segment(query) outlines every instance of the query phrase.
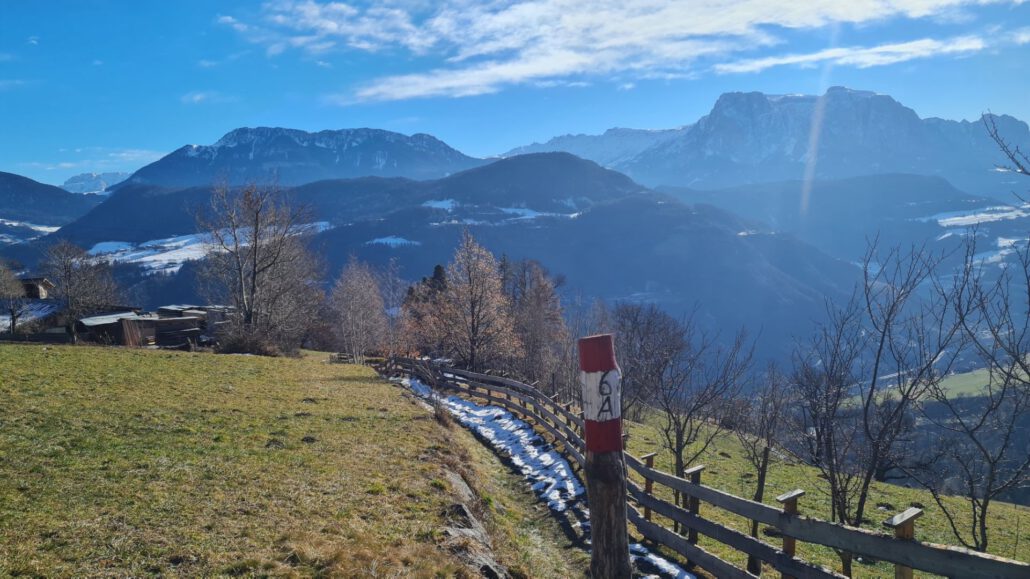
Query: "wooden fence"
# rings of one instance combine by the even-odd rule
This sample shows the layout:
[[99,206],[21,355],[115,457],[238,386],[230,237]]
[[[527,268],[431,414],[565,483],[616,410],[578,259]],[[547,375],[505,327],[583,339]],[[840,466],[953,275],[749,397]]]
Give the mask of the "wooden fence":
[[[953,578],[1030,578],[1030,565],[961,548],[917,541],[913,537],[914,521],[923,512],[913,507],[886,522],[894,531],[893,536],[829,522],[799,514],[797,504],[804,491],[798,489],[777,497],[783,508],[778,508],[739,497],[702,484],[703,466],[689,468],[683,478],[653,468],[653,454],[638,458],[626,452],[626,466],[644,478],[644,488],[628,480],[629,519],[640,535],[681,555],[694,564],[720,578],[751,578],[755,576],[698,546],[698,534],[703,535],[748,555],[753,555],[779,571],[782,577],[807,578],[841,578],[840,573],[794,557],[796,542],[800,541],[847,551],[857,556],[894,563],[896,578],[912,577],[913,569]],[[381,374],[387,376],[410,376],[437,390],[447,390],[500,405],[520,415],[553,438],[556,448],[582,468],[584,461],[583,422],[577,408],[545,395],[534,387],[508,378],[445,367],[426,360],[392,358],[372,364]],[[707,508],[714,507],[774,528],[782,535],[782,544],[778,547],[704,517],[701,503]],[[688,496],[686,508],[657,497],[654,491],[655,483]],[[653,520],[653,513],[675,522],[688,534],[683,535]]]

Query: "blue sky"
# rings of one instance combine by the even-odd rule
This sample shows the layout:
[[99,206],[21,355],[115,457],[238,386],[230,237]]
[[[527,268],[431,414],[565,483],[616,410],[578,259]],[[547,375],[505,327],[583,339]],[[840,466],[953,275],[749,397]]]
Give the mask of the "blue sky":
[[267,2],[65,0],[61,2],[0,0],[0,169],[54,184],[86,171],[133,170],[187,143],[207,144],[238,126],[272,125],[312,130],[369,126],[406,133],[429,132],[470,155],[489,155],[564,133],[596,133],[613,126],[664,128],[695,122],[723,92],[818,93],[828,86],[841,85],[890,94],[922,115],[972,120],[988,109],[1030,120],[1030,2],[939,0],[738,0],[734,1],[550,0],[472,2],[468,0],[391,0],[349,3],[282,0]]

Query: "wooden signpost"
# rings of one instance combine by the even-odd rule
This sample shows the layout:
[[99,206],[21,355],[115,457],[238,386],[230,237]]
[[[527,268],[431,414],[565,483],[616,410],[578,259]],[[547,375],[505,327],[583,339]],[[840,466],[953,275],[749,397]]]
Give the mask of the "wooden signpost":
[[620,579],[632,577],[627,531],[627,491],[625,465],[623,459],[623,446],[621,412],[621,374],[615,359],[613,337],[609,334],[580,338],[578,345],[581,376],[586,454],[585,469],[591,528],[591,577]]

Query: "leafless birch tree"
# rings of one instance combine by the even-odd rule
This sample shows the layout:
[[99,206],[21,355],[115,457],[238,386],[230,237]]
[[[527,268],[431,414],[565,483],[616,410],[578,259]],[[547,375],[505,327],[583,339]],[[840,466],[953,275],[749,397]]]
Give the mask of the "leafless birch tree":
[[389,325],[384,302],[376,277],[370,267],[352,256],[334,286],[331,298],[331,304],[335,319],[335,330],[341,349],[349,354],[359,363],[363,363],[365,355],[382,347],[386,340]]

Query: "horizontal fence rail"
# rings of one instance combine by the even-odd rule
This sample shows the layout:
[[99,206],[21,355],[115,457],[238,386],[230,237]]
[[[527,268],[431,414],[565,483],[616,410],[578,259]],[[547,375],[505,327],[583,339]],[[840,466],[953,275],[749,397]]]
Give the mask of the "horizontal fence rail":
[[[844,576],[834,571],[793,557],[795,540],[846,551],[859,556],[895,563],[897,569],[914,569],[954,578],[977,577],[1005,579],[1030,579],[1030,565],[958,547],[922,542],[829,522],[796,513],[796,500],[804,493],[799,489],[783,495],[783,510],[700,484],[702,466],[688,469],[689,480],[655,469],[651,464],[652,454],[643,461],[626,452],[624,456],[627,467],[646,480],[644,488],[628,480],[629,499],[645,513],[629,506],[629,520],[642,536],[681,555],[694,564],[721,578],[751,578],[755,576],[696,545],[698,533],[743,553],[756,557],[788,577],[800,579],[838,579]],[[405,358],[390,358],[372,362],[372,366],[383,376],[411,376],[437,390],[450,391],[495,403],[529,420],[550,435],[582,469],[584,463],[583,420],[577,408],[549,397],[533,386],[504,377],[447,367],[428,360]],[[701,516],[699,508],[700,502],[776,529],[784,538],[784,545],[791,545],[788,551]],[[653,484],[662,485],[688,498],[687,508],[654,496]],[[687,532],[687,537],[650,519],[652,512],[674,522]],[[897,515],[909,523],[920,514],[907,512]]]

